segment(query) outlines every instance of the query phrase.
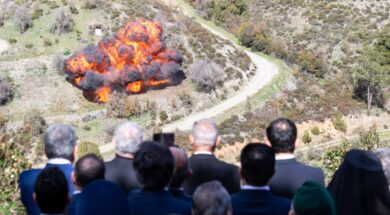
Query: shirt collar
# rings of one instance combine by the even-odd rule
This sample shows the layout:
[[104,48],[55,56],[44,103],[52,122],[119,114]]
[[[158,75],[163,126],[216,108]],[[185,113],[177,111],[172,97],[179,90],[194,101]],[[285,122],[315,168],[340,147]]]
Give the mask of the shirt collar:
[[284,160],[291,159],[295,158],[295,155],[293,154],[279,154],[281,155],[276,155],[275,158],[277,160]]
[[194,155],[203,154],[209,155],[213,155],[213,153],[208,151],[198,151],[194,152]]
[[79,190],[75,190],[73,193],[73,195],[79,194],[83,191]]
[[269,192],[270,188],[268,185],[262,186],[258,186],[246,185],[242,185],[241,188],[243,190],[268,190]]
[[55,164],[59,165],[64,164],[70,164],[72,163],[68,160],[63,158],[51,158],[53,159],[49,159],[47,163],[50,164]]

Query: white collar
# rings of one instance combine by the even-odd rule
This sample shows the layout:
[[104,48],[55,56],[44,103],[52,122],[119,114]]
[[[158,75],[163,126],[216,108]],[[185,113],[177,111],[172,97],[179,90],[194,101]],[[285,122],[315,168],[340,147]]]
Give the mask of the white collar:
[[293,154],[278,154],[280,155],[276,155],[275,158],[277,160],[284,160],[291,159],[295,158],[295,155]]
[[42,213],[39,215],[64,215],[62,214],[48,214]]
[[203,154],[209,155],[213,155],[213,153],[208,151],[198,151],[194,152],[194,155]]
[[258,186],[246,185],[242,185],[241,188],[243,190],[268,190],[269,192],[270,188],[268,185],[262,186]]
[[79,194],[83,191],[80,190],[74,190],[73,195]]
[[58,164],[56,165],[65,164],[70,164],[72,163],[68,160],[63,158],[53,158],[51,159],[50,159],[46,162],[49,164]]

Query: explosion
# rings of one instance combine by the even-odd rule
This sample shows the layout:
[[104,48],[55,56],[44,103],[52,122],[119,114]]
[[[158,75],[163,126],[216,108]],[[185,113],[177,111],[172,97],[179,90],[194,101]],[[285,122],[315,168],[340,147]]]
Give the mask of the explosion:
[[122,28],[111,38],[100,41],[97,46],[88,46],[81,52],[75,54],[70,57],[64,62],[65,72],[67,75],[67,80],[84,91],[85,96],[96,102],[108,102],[110,94],[114,91],[126,92],[130,94],[143,92],[149,88],[162,87],[173,84],[178,81],[178,76],[183,58],[182,54],[176,50],[166,49],[162,37],[163,31],[161,23],[140,19],[135,22],[129,22]]

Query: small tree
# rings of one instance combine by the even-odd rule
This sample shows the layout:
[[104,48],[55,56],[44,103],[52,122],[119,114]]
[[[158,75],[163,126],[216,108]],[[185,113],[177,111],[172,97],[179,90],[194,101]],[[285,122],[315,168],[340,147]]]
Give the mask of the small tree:
[[211,18],[213,14],[214,0],[196,0],[196,10],[197,14],[203,18],[208,20],[211,19]]
[[302,137],[302,141],[306,144],[311,142],[312,140],[312,138],[308,130],[306,130],[303,135]]
[[359,145],[362,149],[371,151],[372,150],[375,148],[379,148],[380,140],[379,135],[377,132],[377,128],[375,124],[374,126],[372,126],[367,130],[363,130],[359,132],[359,139],[358,143]]
[[168,119],[168,116],[166,112],[165,111],[161,111],[159,115],[160,120],[163,122]]
[[55,54],[52,59],[52,64],[55,69],[56,69],[59,74],[63,75],[64,73],[64,61],[65,59],[63,55],[61,54]]
[[14,21],[20,32],[20,33],[24,33],[29,28],[33,25],[31,16],[30,11],[26,6],[21,6],[17,8],[14,15]]
[[225,79],[225,75],[224,71],[221,67],[221,66],[213,62],[206,60],[199,60],[189,66],[189,73],[192,80],[194,82],[198,85],[200,89],[205,91],[208,92],[215,89],[222,84]]
[[73,30],[74,25],[74,21],[71,14],[63,8],[61,8],[58,13],[56,17],[55,21],[51,27],[50,32],[61,35],[61,34],[65,33],[70,32]]
[[347,130],[347,125],[344,119],[343,120],[343,115],[339,112],[337,112],[332,118],[331,120],[333,125],[335,129],[341,131],[345,133]]
[[12,100],[13,96],[14,95],[13,90],[10,84],[4,80],[2,79],[0,79],[0,105],[1,105],[5,104],[11,100]]

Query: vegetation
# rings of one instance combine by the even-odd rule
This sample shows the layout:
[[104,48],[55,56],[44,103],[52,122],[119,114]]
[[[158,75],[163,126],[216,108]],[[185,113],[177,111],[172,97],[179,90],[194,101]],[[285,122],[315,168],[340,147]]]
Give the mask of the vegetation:
[[71,14],[63,8],[61,8],[58,13],[53,24],[50,29],[50,32],[60,35],[64,33],[70,32],[72,31],[75,24]]
[[216,89],[218,86],[222,85],[222,84],[225,79],[225,74],[222,68],[217,64],[213,62],[205,60],[199,60],[194,63],[188,68],[191,79],[194,82],[198,85],[199,90],[208,92]]
[[77,157],[78,158],[80,158],[84,156],[85,155],[90,154],[94,154],[100,158],[103,159],[103,158],[99,150],[99,149],[98,145],[92,142],[88,141],[84,141],[80,143],[78,143],[77,148],[77,153],[76,151]]
[[306,130],[303,135],[302,138],[302,142],[306,144],[312,142],[312,138],[308,130]]
[[347,130],[347,125],[344,119],[343,118],[342,114],[339,112],[337,112],[332,118],[332,123],[335,129],[345,133]]
[[16,10],[14,17],[14,20],[15,24],[18,28],[20,33],[23,33],[33,25],[32,23],[32,19],[30,14],[30,10],[25,6],[19,6]]
[[12,100],[14,93],[12,87],[8,82],[3,79],[0,78],[0,105],[4,105],[5,104],[11,100]]

